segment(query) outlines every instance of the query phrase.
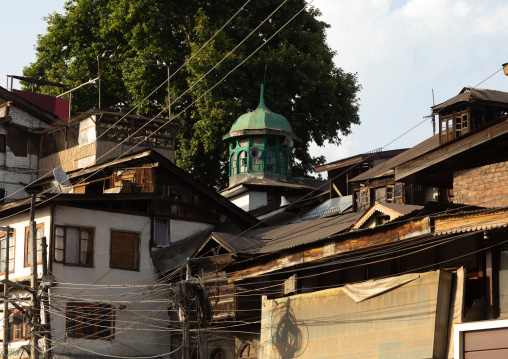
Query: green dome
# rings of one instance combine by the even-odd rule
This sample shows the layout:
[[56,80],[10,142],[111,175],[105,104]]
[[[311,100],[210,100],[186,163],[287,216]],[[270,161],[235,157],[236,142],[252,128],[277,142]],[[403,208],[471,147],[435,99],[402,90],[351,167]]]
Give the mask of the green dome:
[[229,132],[233,132],[247,130],[257,130],[266,129],[279,130],[291,133],[293,133],[291,126],[287,119],[282,115],[274,113],[267,108],[264,103],[264,98],[263,94],[265,85],[261,84],[260,102],[257,108],[252,112],[244,114],[237,119],[233,124]]

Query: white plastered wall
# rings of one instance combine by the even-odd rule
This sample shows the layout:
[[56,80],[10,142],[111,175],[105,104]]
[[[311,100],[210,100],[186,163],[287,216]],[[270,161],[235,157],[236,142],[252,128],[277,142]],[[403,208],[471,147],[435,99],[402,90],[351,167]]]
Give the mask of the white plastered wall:
[[[155,271],[150,259],[149,246],[151,221],[149,217],[106,212],[58,206],[55,210],[54,224],[94,228],[94,266],[90,268],[53,263],[53,271],[58,282],[74,284],[57,286],[52,289],[53,304],[64,309],[67,302],[94,302],[115,306],[115,328],[114,341],[65,338],[65,317],[56,315],[52,318],[53,338],[58,341],[58,345],[54,350],[54,354],[88,354],[99,353],[104,355],[125,356],[142,356],[161,355],[170,351],[170,339],[168,330],[167,301],[159,287],[148,286],[156,280]],[[110,268],[110,250],[111,230],[115,230],[139,233],[140,242],[139,271],[116,269]]]

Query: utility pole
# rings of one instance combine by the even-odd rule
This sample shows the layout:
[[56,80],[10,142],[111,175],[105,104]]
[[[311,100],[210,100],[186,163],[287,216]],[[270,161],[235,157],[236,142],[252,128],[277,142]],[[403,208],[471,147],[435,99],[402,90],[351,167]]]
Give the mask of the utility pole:
[[[190,329],[189,310],[189,304],[191,303],[187,303],[183,309],[183,340],[182,347],[183,345],[182,355],[182,359],[189,359],[189,333]],[[186,281],[188,281],[190,277],[189,262],[187,258],[186,267]],[[186,289],[185,285],[182,287],[184,292]],[[184,295],[185,298],[185,292]]]
[[[42,285],[43,294],[42,301],[44,312],[45,324],[44,328],[45,332],[44,337],[44,359],[50,359],[51,355],[51,351],[49,349],[51,346],[51,331],[49,307],[49,299],[48,294],[49,292],[48,285]],[[43,279],[47,278],[49,271],[47,257],[47,240],[44,235],[42,238],[42,261]]]
[[31,306],[32,310],[31,331],[31,335],[30,346],[31,352],[30,359],[37,359],[38,329],[38,320],[37,291],[38,287],[37,278],[37,252],[36,233],[35,210],[36,194],[34,193],[31,198],[30,219],[30,229],[31,251]]
[[[4,319],[3,332],[3,359],[8,359],[9,330],[9,310],[8,312],[9,305],[9,301],[7,296],[8,294],[8,288],[7,284],[4,284],[4,316],[3,321]],[[0,227],[0,229],[6,231],[6,236],[5,259],[5,279],[9,281],[9,258],[10,236],[11,230],[9,226],[5,227]]]

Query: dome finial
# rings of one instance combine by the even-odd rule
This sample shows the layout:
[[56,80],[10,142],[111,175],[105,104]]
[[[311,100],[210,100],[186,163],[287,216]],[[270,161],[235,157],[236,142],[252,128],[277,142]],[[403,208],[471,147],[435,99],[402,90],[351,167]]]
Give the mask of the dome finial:
[[264,108],[266,107],[264,101],[264,84],[265,83],[261,84],[260,97],[260,101],[258,107],[258,108],[260,107]]

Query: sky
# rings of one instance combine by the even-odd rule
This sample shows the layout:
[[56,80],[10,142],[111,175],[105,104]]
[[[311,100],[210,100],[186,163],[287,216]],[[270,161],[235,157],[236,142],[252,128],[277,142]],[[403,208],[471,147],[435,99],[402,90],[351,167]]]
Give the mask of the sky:
[[[311,4],[322,11],[320,19],[330,25],[327,34],[327,43],[336,54],[334,59],[336,66],[348,72],[356,73],[363,90],[359,93],[361,125],[353,125],[351,134],[343,138],[340,146],[310,146],[311,155],[325,155],[327,162],[382,148],[386,150],[411,147],[429,137],[433,134],[430,120],[409,131],[431,113],[433,89],[436,105],[458,94],[463,87],[475,86],[500,69],[508,60],[507,36],[508,32],[508,2],[501,0],[316,0]],[[1,0],[3,16],[0,25],[3,35],[3,53],[0,59],[0,86],[6,86],[6,75],[22,75],[22,67],[35,60],[35,46],[38,34],[45,33],[46,25],[43,17],[53,12],[63,13],[64,0],[33,0],[15,1]],[[508,78],[501,70],[477,87],[504,91],[508,91]],[[405,135],[393,141],[408,131]]]

